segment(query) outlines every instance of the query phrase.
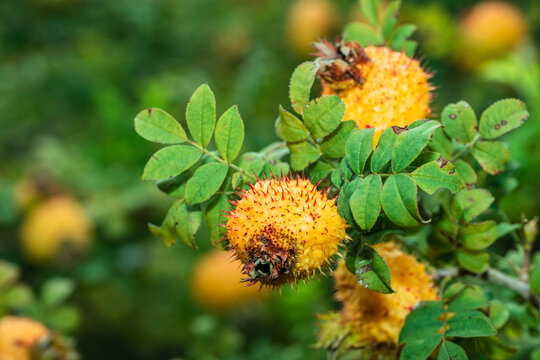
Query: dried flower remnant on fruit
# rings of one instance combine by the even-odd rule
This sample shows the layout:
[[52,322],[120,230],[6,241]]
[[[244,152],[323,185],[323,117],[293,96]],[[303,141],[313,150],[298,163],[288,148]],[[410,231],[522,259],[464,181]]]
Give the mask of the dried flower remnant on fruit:
[[227,233],[226,238],[229,242],[229,247],[243,265],[244,281],[253,284],[258,282],[263,285],[278,286],[287,282],[294,282],[311,276],[324,269],[338,251],[338,246],[346,237],[347,224],[338,214],[334,200],[329,198],[326,192],[322,192],[308,180],[297,176],[295,180],[291,177],[275,178],[260,180],[240,195],[240,200],[234,202],[235,208],[228,216],[226,227]]
[[[391,275],[391,284],[396,293],[386,294],[374,292],[367,289],[359,283],[355,275],[348,270],[343,260],[334,273],[337,292],[335,296],[342,304],[341,313],[322,317],[321,334],[325,335],[330,343],[338,337],[345,335],[337,333],[348,331],[347,347],[381,346],[388,349],[393,349],[397,348],[399,334],[407,316],[419,302],[438,299],[437,291],[426,271],[425,265],[419,262],[412,256],[403,252],[395,243],[390,242],[378,244],[374,246],[378,253],[383,257],[390,269]],[[340,331],[335,330],[329,335],[329,329],[335,328],[338,321]]]
[[370,46],[363,48],[359,43],[342,41],[334,44],[324,41],[313,45],[316,50],[317,61],[319,65],[318,77],[322,87],[322,95],[338,95],[346,105],[344,120],[354,120],[359,128],[375,128],[375,145],[384,130],[391,126],[407,126],[417,120],[424,119],[430,115],[431,111],[429,105],[431,97],[431,88],[428,82],[431,75],[425,71],[417,60],[409,58],[402,52],[396,52],[389,48]]

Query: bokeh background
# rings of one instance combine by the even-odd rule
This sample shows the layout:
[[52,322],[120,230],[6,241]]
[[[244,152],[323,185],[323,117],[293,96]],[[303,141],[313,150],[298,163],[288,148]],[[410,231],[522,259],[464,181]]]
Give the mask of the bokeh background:
[[[347,22],[363,20],[355,0],[1,0],[0,13],[0,258],[16,265],[19,272],[15,294],[0,291],[0,314],[15,313],[31,316],[77,341],[77,347],[85,359],[326,359],[324,351],[314,349],[316,322],[314,315],[334,308],[331,280],[325,278],[297,287],[217,309],[194,296],[194,265],[212,249],[204,230],[199,231],[196,252],[179,244],[168,249],[147,230],[147,222],[160,223],[172,201],[152,184],[140,181],[143,165],[158,147],[135,135],[132,118],[144,107],[161,107],[182,121],[186,103],[197,86],[207,81],[216,94],[218,113],[237,103],[246,125],[245,151],[257,150],[277,140],[272,127],[280,104],[288,106],[288,78],[297,64],[311,58],[308,43],[319,36],[333,39]],[[466,100],[479,112],[502,97],[519,97],[527,102],[532,116],[522,128],[505,138],[510,145],[514,162],[505,176],[512,178],[503,203],[512,221],[540,214],[540,62],[540,3],[535,0],[511,1],[513,11],[498,7],[496,13],[510,18],[486,20],[500,33],[482,34],[489,26],[464,25],[477,0],[405,0],[399,21],[416,23],[420,27],[413,37],[420,42],[417,56],[434,75],[432,82],[437,88],[432,105],[435,116],[446,103]],[[51,260],[39,243],[54,237],[52,213],[64,218],[58,221],[83,230],[87,250],[64,249]],[[43,210],[45,220],[30,220],[40,206],[59,196],[76,204],[69,210]],[[476,37],[481,45],[468,42]]]

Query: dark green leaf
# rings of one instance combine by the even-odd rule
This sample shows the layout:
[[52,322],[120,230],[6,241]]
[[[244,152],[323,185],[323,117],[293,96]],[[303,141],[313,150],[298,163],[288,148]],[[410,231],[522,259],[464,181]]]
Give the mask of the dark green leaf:
[[355,191],[351,197],[349,202],[351,211],[355,221],[362,230],[370,230],[375,224],[379,215],[381,208],[380,202],[382,186],[382,181],[380,175],[370,175],[361,180]]
[[304,140],[309,136],[309,132],[302,122],[295,116],[284,109],[280,105],[280,115],[276,121],[275,128],[276,135],[280,138],[287,141],[292,142],[296,142]]
[[417,205],[417,188],[413,179],[406,175],[399,174],[390,176],[386,181],[381,192],[381,205],[385,213],[392,222],[398,225],[408,227],[419,225],[418,220],[421,220]]
[[360,178],[355,178],[352,182],[348,183],[346,182],[339,193],[339,196],[337,202],[337,206],[338,212],[342,218],[344,218],[350,224],[354,224],[354,221],[350,207],[350,199],[357,187],[360,182]]
[[207,200],[218,191],[226,176],[228,171],[228,167],[221,163],[214,162],[206,164],[197,169],[190,180],[186,183],[186,201],[191,205],[200,203]]
[[466,162],[462,160],[457,160],[454,164],[456,168],[458,174],[465,186],[470,187],[476,184],[477,182],[477,175],[473,168]]
[[135,119],[135,129],[138,134],[147,140],[158,143],[167,144],[174,144],[183,142],[187,140],[186,134],[181,125],[169,114],[163,110],[156,108],[149,108],[140,112]]
[[457,251],[456,257],[458,262],[461,267],[471,272],[476,273],[482,273],[488,269],[489,265],[489,254],[484,251],[469,251],[465,249],[461,249]]
[[448,341],[443,341],[438,353],[437,360],[467,360],[468,358],[463,348],[456,344]]
[[299,114],[303,114],[305,108],[309,101],[309,97],[311,90],[317,71],[316,65],[312,62],[304,62],[295,69],[291,77],[289,85],[289,96],[293,109]]
[[366,245],[356,257],[355,266],[355,274],[360,284],[369,290],[385,294],[389,294],[394,292],[391,287],[391,277],[389,268],[382,257],[372,248]]
[[361,11],[366,18],[372,25],[377,27],[378,25],[378,5],[379,1],[377,0],[360,0]]
[[398,27],[393,33],[390,38],[389,42],[394,50],[399,51],[403,50],[406,40],[417,30],[417,26],[413,24],[405,24]]
[[304,122],[314,139],[315,138],[321,138],[327,136],[339,126],[343,118],[345,110],[345,106],[339,97],[332,95],[320,97],[309,102],[304,111]]
[[437,121],[428,121],[413,129],[400,133],[396,139],[392,154],[392,172],[396,173],[404,169],[414,161],[414,160],[427,145],[431,136],[435,130],[437,128],[441,126]]
[[362,174],[367,160],[373,149],[374,133],[374,127],[369,129],[365,129],[359,130],[350,135],[347,141],[345,149],[345,158],[352,169],[357,174]]
[[535,266],[530,273],[530,289],[532,293],[536,294],[540,294],[540,268],[539,266]]
[[186,113],[186,119],[189,130],[195,142],[203,147],[207,146],[211,140],[215,125],[216,119],[216,102],[213,92],[207,84],[202,84],[195,92],[192,96],[187,106]]
[[464,101],[461,101],[457,103],[447,105],[443,110],[441,117],[442,122],[445,127],[445,131],[453,138],[462,143],[468,143],[472,141],[476,133],[477,125],[477,119],[473,109],[471,108],[469,104]]
[[484,221],[486,222],[473,223],[469,223],[464,225],[460,227],[459,234],[460,239],[462,245],[466,248],[470,250],[480,250],[485,248],[492,244],[497,238],[498,233],[496,223],[493,221]]
[[209,232],[210,240],[213,246],[217,246],[218,242],[223,238],[225,232],[223,226],[219,226],[226,223],[227,219],[224,212],[232,208],[227,197],[228,196],[220,196],[207,207],[205,215],[206,224]]
[[180,199],[185,198],[185,185],[186,183],[192,175],[191,172],[188,171],[172,178],[158,181],[157,185],[159,189],[168,195]]
[[425,164],[415,170],[411,175],[419,187],[427,193],[432,194],[441,187],[444,187],[448,189],[453,193],[462,188],[461,180],[455,173],[455,166],[443,159],[438,160],[440,161],[433,161]]
[[[513,347],[508,345],[496,336],[492,336],[488,337],[484,337],[479,339],[475,339],[475,343],[477,344],[479,352],[487,359],[504,360],[515,359],[521,357],[514,357],[517,349]],[[535,360],[534,356],[531,356],[530,359]]]
[[480,135],[485,139],[494,139],[520,126],[529,116],[526,106],[522,101],[515,99],[505,99],[496,102],[486,109],[482,114],[480,119],[479,128]]
[[301,170],[318,160],[321,154],[318,149],[311,144],[305,141],[302,142],[298,143],[289,144],[289,148],[291,153],[291,167],[295,170]]
[[399,9],[402,1],[392,1],[388,6],[385,12],[382,25],[382,33],[384,38],[387,39],[394,29],[396,25],[399,14]]
[[383,230],[379,232],[373,233],[364,237],[364,242],[369,245],[374,245],[394,235],[404,235],[406,231],[399,229],[390,229],[386,230]]
[[494,198],[487,190],[483,189],[478,189],[466,190],[464,189],[456,194],[454,198],[454,203],[457,210],[461,215],[466,222],[469,222],[488,208],[494,202]]
[[[148,226],[149,231],[155,236],[163,242],[164,246],[169,247],[173,246],[177,241],[178,236],[174,230],[173,232],[173,229],[166,228],[168,227],[159,226],[149,223]],[[194,243],[193,246],[194,248]]]
[[379,32],[368,25],[360,22],[354,22],[347,25],[344,30],[344,37],[346,41],[355,41],[359,42],[362,46],[366,47],[372,45],[381,45],[384,41],[384,40]]
[[441,154],[446,158],[451,158],[453,150],[453,144],[451,139],[447,135],[442,127],[436,129],[434,133],[428,146],[432,150]]
[[401,344],[413,342],[424,337],[437,332],[443,325],[443,322],[438,319],[443,315],[442,301],[429,301],[422,303],[407,316],[406,321],[399,335],[399,343]]
[[311,167],[309,174],[310,174],[310,178],[312,182],[316,182],[326,177],[331,173],[333,168],[328,164],[324,162],[320,161],[319,161],[315,163],[315,165]]
[[340,158],[344,156],[346,143],[349,137],[353,132],[357,130],[356,123],[352,120],[342,122],[339,126],[337,130],[336,130],[326,137],[324,139],[321,145],[321,151],[326,155],[331,158]]
[[483,170],[492,175],[496,175],[500,173],[505,169],[506,165],[510,159],[510,154],[507,148],[502,143],[495,141],[480,141],[475,143],[471,151],[473,156],[481,166]]
[[404,347],[400,355],[400,360],[423,360],[427,359],[433,352],[437,347],[443,338],[442,334],[436,333],[431,333],[428,335],[426,335],[422,338],[411,341]]
[[351,167],[345,158],[344,157],[340,163],[340,170],[341,176],[343,180],[350,180],[354,173]]
[[479,311],[472,311],[456,313],[453,317],[448,320],[449,329],[446,333],[446,336],[451,337],[471,337],[492,336],[496,334],[496,330],[487,317]]
[[242,146],[244,138],[244,125],[237,106],[235,105],[228,109],[219,119],[216,125],[215,138],[216,146],[219,153],[223,159],[230,163],[236,158]]
[[[464,287],[458,297],[451,302],[448,308],[449,312],[460,312],[486,308],[489,304],[485,298],[482,291],[480,287],[466,287],[461,283],[456,283]],[[457,294],[451,295],[449,291],[445,291],[445,298],[456,295]]]
[[170,178],[178,175],[188,169],[198,161],[202,154],[201,150],[189,145],[172,145],[164,148],[156,152],[147,163],[144,169],[142,177],[143,180],[157,180]]
[[333,185],[338,188],[340,188],[344,181],[341,175],[341,173],[340,169],[334,169],[331,174],[331,177],[330,177],[332,185]]
[[[194,241],[195,239],[195,235],[202,222],[202,212],[199,207],[192,206],[188,206],[186,202],[182,200],[178,200],[173,205],[169,211],[161,228],[173,229],[177,234],[185,245],[193,249],[197,248]],[[165,243],[166,246],[173,246],[176,241],[169,243]]]
[[397,134],[391,126],[385,130],[381,135],[378,142],[377,146],[373,152],[371,160],[371,168],[372,172],[377,173],[383,172],[388,164],[392,158],[392,153],[395,142],[397,138]]

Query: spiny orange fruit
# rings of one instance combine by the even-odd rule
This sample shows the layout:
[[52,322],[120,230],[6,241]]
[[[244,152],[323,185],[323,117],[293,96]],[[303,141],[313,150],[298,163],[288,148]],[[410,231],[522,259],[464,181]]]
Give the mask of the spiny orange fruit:
[[471,10],[462,20],[459,25],[460,39],[459,45],[454,58],[463,66],[467,68],[472,68],[487,60],[500,56],[515,48],[521,42],[522,42],[528,33],[529,27],[527,20],[519,8],[507,2],[501,1],[483,1],[474,6]]
[[5,360],[31,360],[32,356],[32,348],[43,338],[49,334],[49,330],[42,324],[29,318],[12,316],[6,316],[0,319],[0,359]]
[[332,2],[328,0],[297,0],[292,3],[289,9],[286,24],[286,37],[292,49],[299,54],[307,56],[311,49],[310,43],[318,40],[318,38],[328,36],[335,26],[336,22],[336,10]]
[[429,105],[431,97],[430,92],[431,88],[428,82],[430,75],[421,66],[418,60],[411,59],[402,52],[398,52],[386,47],[369,46],[364,49],[358,42],[347,42],[341,41],[334,45],[327,41],[314,44],[318,58],[319,69],[317,74],[322,87],[322,95],[338,95],[346,105],[344,120],[354,120],[359,128],[375,128],[375,146],[381,134],[387,128],[393,126],[404,127],[418,120],[427,118],[431,112]]
[[263,285],[278,286],[286,282],[294,282],[312,276],[329,264],[333,255],[337,254],[340,242],[346,238],[347,223],[338,215],[334,199],[329,199],[326,192],[322,192],[308,180],[297,176],[295,180],[292,176],[279,179],[272,178],[258,181],[248,190],[242,193],[240,200],[233,202],[235,209],[228,216],[226,227],[226,238],[229,242],[229,246],[243,265],[244,281],[253,284],[257,282]]
[[[55,260],[58,256],[67,255],[78,255],[90,245],[92,239],[91,235],[92,231],[91,223],[82,206],[75,200],[67,196],[56,196],[41,203],[32,210],[22,224],[21,233],[21,239],[23,250],[30,260],[40,263],[45,263]],[[66,252],[64,255],[62,251]]]
[[192,291],[198,303],[204,307],[213,310],[221,311],[236,307],[250,301],[263,298],[268,294],[266,290],[240,283],[242,279],[241,265],[238,261],[232,260],[229,252],[216,250],[207,254],[196,263],[191,278],[191,285]]
[[339,321],[341,331],[350,331],[347,341],[350,347],[379,346],[395,349],[398,343],[399,334],[407,316],[420,301],[434,300],[438,299],[437,291],[426,271],[425,265],[419,262],[412,256],[405,253],[393,241],[373,246],[387,263],[391,274],[391,286],[397,292],[390,294],[383,294],[371,291],[361,285],[355,275],[350,272],[342,260],[334,273],[336,288],[336,299],[342,302],[342,309],[339,316],[331,315],[326,317],[328,323],[322,325],[324,333],[324,327],[332,327],[332,322]]

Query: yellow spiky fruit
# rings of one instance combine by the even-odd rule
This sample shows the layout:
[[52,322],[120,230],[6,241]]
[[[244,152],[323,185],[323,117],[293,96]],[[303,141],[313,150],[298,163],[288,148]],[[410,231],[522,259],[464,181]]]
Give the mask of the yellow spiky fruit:
[[[45,201],[31,211],[23,222],[21,230],[21,241],[23,250],[29,259],[37,263],[45,263],[53,261],[59,257],[79,255],[90,246],[92,238],[92,228],[91,223],[82,206],[75,200],[67,196],[56,196]],[[62,259],[68,261],[71,259]]]
[[335,27],[336,23],[336,10],[332,2],[328,0],[298,0],[293,2],[289,8],[286,23],[286,39],[294,51],[301,55],[308,55],[311,50],[310,43],[329,35]]
[[231,259],[231,255],[229,252],[216,250],[207,254],[196,263],[194,267],[191,279],[191,286],[194,297],[201,306],[210,310],[223,311],[263,298],[267,295],[267,291],[241,283],[242,278],[241,265],[238,261]]
[[234,203],[235,209],[229,214],[226,226],[226,236],[230,248],[243,265],[244,281],[253,284],[258,282],[264,285],[278,286],[286,282],[294,282],[312,276],[324,268],[338,252],[338,246],[346,237],[347,224],[338,214],[334,200],[329,198],[326,192],[319,191],[315,185],[297,175],[296,179],[285,177],[278,179],[273,178],[259,181],[241,195],[241,199]]
[[483,1],[474,6],[471,10],[461,21],[459,25],[459,37],[458,48],[455,52],[455,60],[465,68],[472,68],[488,60],[504,54],[512,50],[520,43],[524,40],[529,31],[529,26],[526,18],[519,8],[509,3],[502,1]]
[[6,316],[0,319],[0,359],[5,360],[31,360],[32,356],[32,348],[43,338],[49,334],[49,330],[42,324],[29,318],[12,316]]
[[418,120],[427,118],[431,112],[429,105],[431,88],[428,82],[430,76],[421,66],[418,60],[412,59],[402,52],[396,52],[389,48],[370,46],[363,48],[358,42],[340,42],[334,45],[328,42],[321,42],[313,45],[317,51],[319,67],[318,77],[322,87],[322,95],[338,95],[346,106],[344,120],[354,120],[360,129],[369,128],[375,128],[375,146],[384,130],[392,126],[404,127]]
[[388,265],[391,275],[391,285],[395,292],[391,294],[384,294],[371,291],[367,289],[359,283],[355,275],[350,272],[342,260],[335,272],[336,299],[343,303],[341,313],[322,317],[327,323],[322,324],[323,332],[328,337],[328,330],[339,321],[338,331],[350,331],[345,342],[349,347],[375,347],[393,349],[397,347],[399,334],[407,316],[420,301],[437,300],[438,296],[437,290],[426,270],[426,266],[418,261],[412,256],[405,253],[394,242],[380,243],[374,246],[375,250],[381,255]]

